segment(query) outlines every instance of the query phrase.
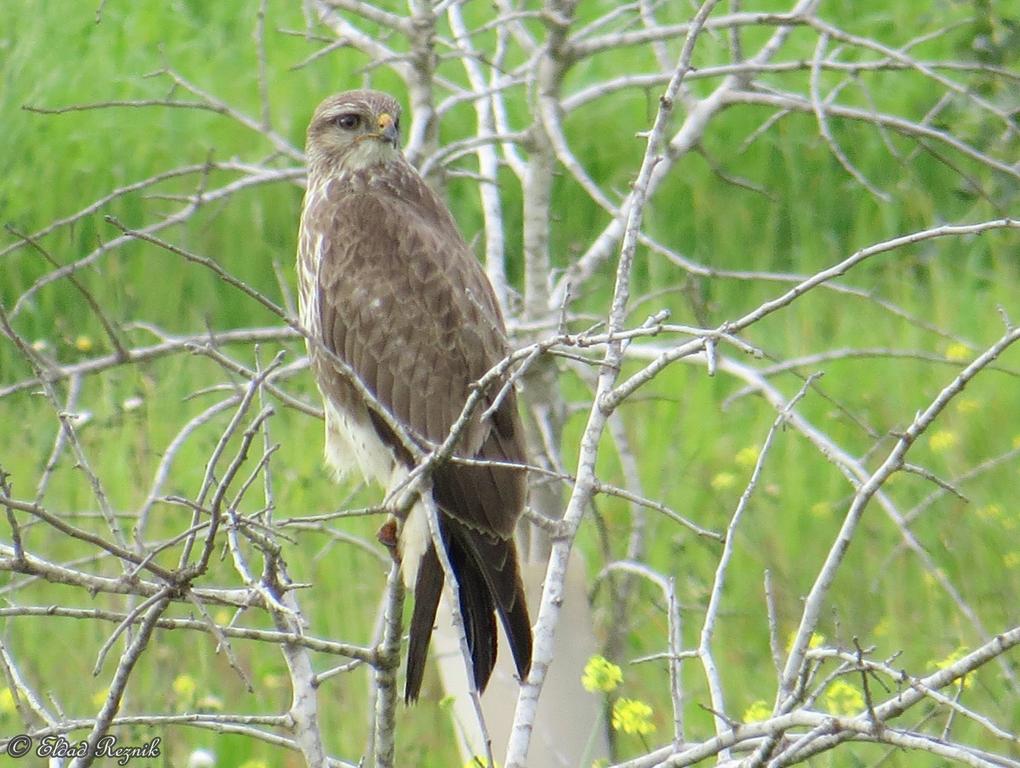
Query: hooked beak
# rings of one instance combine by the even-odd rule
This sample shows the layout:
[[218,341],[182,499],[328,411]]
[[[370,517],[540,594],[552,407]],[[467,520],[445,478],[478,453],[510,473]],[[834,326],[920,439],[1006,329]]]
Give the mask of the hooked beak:
[[378,116],[378,136],[381,140],[390,144],[395,147],[397,146],[399,137],[399,132],[396,124],[392,116],[387,113],[384,113]]

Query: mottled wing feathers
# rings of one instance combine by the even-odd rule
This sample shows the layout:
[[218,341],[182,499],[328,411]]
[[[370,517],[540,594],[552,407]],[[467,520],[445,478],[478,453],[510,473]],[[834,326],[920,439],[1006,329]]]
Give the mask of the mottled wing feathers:
[[[443,209],[426,218],[432,207],[410,204],[405,197],[368,190],[324,201],[308,214],[321,217],[314,225],[332,235],[325,238],[318,279],[322,343],[347,363],[379,401],[415,437],[441,444],[461,413],[472,385],[506,354],[502,323],[487,279]],[[505,538],[511,535],[524,495],[524,472],[505,469],[450,464],[434,473],[435,495],[440,506],[465,524]],[[482,422],[479,416],[500,392],[500,383],[493,384],[458,443],[457,455],[516,464],[524,460],[514,394],[506,392],[494,417]],[[384,439],[401,452],[396,435],[384,434]],[[381,419],[375,419],[376,428],[387,431]]]
[[[445,442],[476,382],[501,360],[507,352],[502,316],[485,274],[456,229],[448,210],[408,164],[399,159],[311,181],[302,223],[300,271],[310,292],[302,294],[310,322],[323,346],[346,363],[386,411],[423,448]],[[521,469],[449,461],[433,469],[432,494],[441,512],[439,521],[444,547],[456,578],[476,685],[483,690],[496,662],[496,612],[505,628],[519,674],[524,678],[530,666],[532,634],[512,536],[524,503],[526,477]],[[454,458],[516,464],[526,461],[515,397],[504,376],[487,387],[454,448]],[[429,544],[417,567],[410,632],[405,699],[418,697],[444,577],[434,545]],[[312,349],[312,360],[324,396],[336,406],[338,417],[366,423],[365,405],[328,359]],[[367,423],[396,460],[411,465],[410,452],[382,417],[368,408]],[[500,398],[490,417],[481,417]]]

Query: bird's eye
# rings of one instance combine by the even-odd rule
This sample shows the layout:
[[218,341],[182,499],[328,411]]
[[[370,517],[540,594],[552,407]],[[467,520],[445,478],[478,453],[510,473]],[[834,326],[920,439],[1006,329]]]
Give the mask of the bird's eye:
[[339,116],[335,119],[336,125],[342,129],[347,130],[352,130],[358,127],[360,123],[360,119],[359,115],[352,113],[346,113]]

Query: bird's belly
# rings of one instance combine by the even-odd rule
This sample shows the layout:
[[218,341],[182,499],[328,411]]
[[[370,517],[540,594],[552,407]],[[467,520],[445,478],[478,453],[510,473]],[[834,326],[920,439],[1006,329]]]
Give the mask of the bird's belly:
[[390,484],[395,462],[392,451],[381,441],[362,406],[358,406],[356,411],[339,408],[328,397],[324,397],[325,418],[325,457],[327,462],[340,478],[347,475],[356,468],[367,482],[376,482],[385,489]]
[[[340,409],[328,398],[324,398],[326,422],[325,456],[328,463],[341,478],[357,468],[367,481],[375,481],[389,493],[403,484],[410,471],[396,460],[392,452],[379,438],[366,414]],[[419,500],[412,507],[402,526],[398,545],[400,553],[402,576],[407,589],[414,591],[420,562],[431,540],[426,509]]]

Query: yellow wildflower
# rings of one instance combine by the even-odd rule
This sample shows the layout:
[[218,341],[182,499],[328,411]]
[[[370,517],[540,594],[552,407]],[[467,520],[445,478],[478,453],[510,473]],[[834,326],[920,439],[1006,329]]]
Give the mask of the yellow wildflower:
[[97,708],[101,708],[105,704],[110,692],[108,687],[93,694],[91,701],[92,705]]
[[957,402],[956,407],[957,412],[963,415],[971,414],[977,411],[981,408],[981,404],[979,400],[972,398],[962,398]]
[[656,731],[656,726],[651,720],[653,710],[651,706],[641,700],[621,698],[614,702],[611,721],[613,729],[628,734],[648,735]]
[[759,449],[755,446],[748,446],[738,451],[735,457],[735,462],[740,468],[748,469],[753,468],[759,458]]
[[[816,649],[822,646],[825,641],[825,636],[817,632],[813,632],[808,643],[808,649]],[[789,633],[787,640],[786,651],[788,652],[792,650],[798,632],[794,630]]]
[[[961,645],[942,660],[930,662],[930,666],[940,670],[945,669],[953,665],[969,653],[969,649],[965,646]],[[957,681],[957,685],[962,685],[963,688],[970,688],[972,684],[972,680],[965,675]]]
[[75,340],[74,345],[77,350],[84,353],[90,352],[94,346],[93,340],[88,335],[79,335]]
[[268,768],[267,762],[257,759],[252,759],[248,760],[241,764],[240,768]]
[[1003,515],[1002,507],[996,503],[991,503],[978,509],[977,512],[978,517],[987,520],[1001,519]]
[[172,685],[172,689],[177,698],[181,701],[186,702],[191,702],[194,698],[197,688],[197,683],[194,678],[186,674],[181,674],[174,679]]
[[948,430],[939,430],[929,437],[929,444],[932,450],[936,453],[942,453],[954,447],[958,442],[958,437],[956,433]]
[[0,692],[0,715],[6,715],[13,714],[16,710],[15,700],[12,692],[9,687],[4,687]]
[[593,655],[586,664],[581,680],[583,687],[589,692],[594,693],[599,691],[608,693],[614,690],[622,681],[622,669],[600,655]]
[[873,634],[877,637],[884,637],[888,635],[891,627],[891,621],[889,617],[885,615],[873,629]]
[[733,487],[736,483],[736,476],[730,472],[721,472],[712,477],[710,484],[715,491],[722,491]]
[[809,511],[812,516],[820,518],[828,517],[832,511],[832,506],[830,502],[826,501],[819,501],[812,505]]
[[753,702],[744,712],[742,716],[742,722],[748,723],[764,721],[770,717],[772,713],[772,709],[765,700],[760,699]]
[[962,343],[957,342],[948,345],[945,351],[945,355],[948,360],[956,362],[961,362],[969,359],[972,353],[968,346]]
[[843,715],[853,715],[864,708],[864,699],[862,693],[855,687],[842,678],[838,678],[830,685],[825,694],[825,705],[830,714]]

